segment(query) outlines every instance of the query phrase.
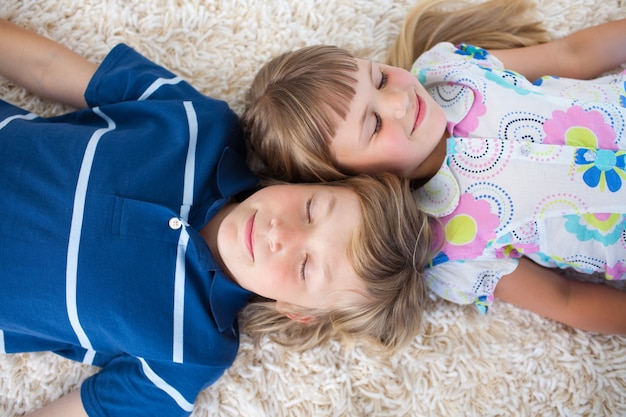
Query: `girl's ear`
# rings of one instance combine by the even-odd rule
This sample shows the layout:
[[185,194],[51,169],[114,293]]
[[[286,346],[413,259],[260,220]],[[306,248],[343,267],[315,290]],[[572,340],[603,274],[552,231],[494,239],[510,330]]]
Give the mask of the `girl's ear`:
[[276,308],[278,312],[284,315],[290,319],[304,324],[309,323],[313,321],[314,317],[310,315],[300,314],[293,311],[291,304],[285,302],[277,301],[276,304]]

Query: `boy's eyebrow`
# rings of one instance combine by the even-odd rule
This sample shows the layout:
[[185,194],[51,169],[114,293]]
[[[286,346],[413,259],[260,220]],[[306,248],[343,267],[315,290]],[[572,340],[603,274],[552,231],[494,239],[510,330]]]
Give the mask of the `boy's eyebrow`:
[[[323,274],[323,282],[329,283],[331,280],[331,270],[330,265],[326,262],[325,261],[322,267],[323,271],[322,276]],[[328,216],[329,218],[333,211],[336,206],[336,196],[332,195],[327,207],[326,212],[327,218]]]

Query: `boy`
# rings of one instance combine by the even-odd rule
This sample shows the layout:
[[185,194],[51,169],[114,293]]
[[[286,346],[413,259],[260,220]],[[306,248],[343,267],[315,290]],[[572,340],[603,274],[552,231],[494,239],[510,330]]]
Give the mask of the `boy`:
[[[369,200],[387,201],[395,188],[397,203],[413,207],[398,182],[366,180],[359,194],[351,186],[285,185],[266,187],[239,203],[237,199],[257,188],[259,182],[247,169],[237,118],[224,102],[202,96],[184,81],[123,45],[114,48],[99,67],[95,66],[60,45],[1,20],[0,25],[0,74],[37,94],[84,110],[45,119],[0,101],[0,155],[7,156],[0,168],[0,231],[0,273],[3,289],[0,298],[0,350],[4,353],[48,350],[103,369],[85,381],[80,388],[32,414],[36,416],[123,416],[186,415],[192,412],[195,396],[214,381],[230,366],[238,349],[237,313],[255,294],[273,300],[277,310],[295,319],[292,323],[314,326],[324,316],[341,316],[347,324],[373,311],[376,317],[367,322],[383,322],[395,345],[411,337],[419,322],[419,309],[410,304],[423,301],[424,288],[412,262],[405,261],[387,273],[410,285],[387,285],[387,276],[375,273],[391,257],[386,253],[373,257],[369,239],[360,239],[375,204]],[[374,239],[383,250],[393,247],[399,259],[410,259],[420,229],[408,212],[401,228],[390,214],[386,239]],[[413,314],[402,314],[403,322],[392,326],[387,310],[396,304],[402,296]],[[354,325],[343,332],[385,339],[384,333]],[[397,249],[398,230],[406,230],[406,251]],[[374,292],[367,274],[386,285]],[[364,189],[386,190],[366,200]],[[365,253],[354,249],[360,245],[367,247]],[[327,333],[336,326],[325,323]],[[311,337],[324,338],[311,329]],[[368,261],[373,267],[363,273]]]

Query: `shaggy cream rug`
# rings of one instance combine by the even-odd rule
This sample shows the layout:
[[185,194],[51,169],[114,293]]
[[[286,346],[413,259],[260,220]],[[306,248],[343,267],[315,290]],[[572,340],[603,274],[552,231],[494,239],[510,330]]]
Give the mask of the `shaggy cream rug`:
[[[576,331],[502,303],[496,303],[488,317],[481,317],[466,308],[432,300],[426,317],[427,333],[415,339],[411,346],[391,359],[367,356],[359,347],[349,351],[335,342],[298,355],[267,342],[256,351],[244,335],[237,363],[215,384],[197,398],[195,416],[626,416],[626,337],[604,336]],[[0,15],[61,42],[97,63],[113,45],[123,41],[186,78],[204,93],[227,100],[240,113],[244,91],[259,66],[273,54],[308,44],[331,43],[352,49],[358,55],[382,60],[405,14],[415,0],[1,0]],[[71,362],[49,353],[0,356],[0,415],[4,417],[19,415],[37,408],[71,390],[97,369]],[[554,36],[561,36],[579,28],[626,16],[620,0],[538,0],[538,13]],[[0,81],[0,97],[45,115],[56,114],[66,109],[37,99],[4,81]]]

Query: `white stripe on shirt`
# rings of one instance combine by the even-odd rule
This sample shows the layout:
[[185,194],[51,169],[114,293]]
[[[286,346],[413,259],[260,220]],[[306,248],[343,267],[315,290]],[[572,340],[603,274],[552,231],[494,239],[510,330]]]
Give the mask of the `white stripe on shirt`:
[[38,118],[39,116],[33,113],[30,113],[26,114],[21,114],[8,117],[0,122],[0,129],[4,128],[7,125],[14,120],[20,119],[25,120],[32,120]]
[[182,408],[184,411],[191,412],[193,411],[193,403],[188,402],[181,393],[165,381],[157,374],[154,372],[143,358],[138,358],[142,366],[142,369],[147,378],[158,388],[162,390],[176,402],[180,408]]
[[[173,361],[176,363],[183,363],[184,333],[184,305],[186,276],[185,265],[185,260],[189,236],[184,227],[179,237],[174,289],[175,288],[174,300],[173,335]],[[188,147],[185,167],[183,193],[183,203],[180,209],[180,216],[184,223],[188,223],[190,210],[194,197],[195,169],[195,162],[198,133],[198,126],[197,115],[191,102],[183,102],[187,116],[189,131]]]
[[189,236],[184,226],[179,237],[175,272],[174,295],[173,328],[173,356],[172,360],[176,363],[183,363],[184,334],[184,305],[185,291],[186,273],[185,268],[186,264],[185,260]]
[[181,208],[181,217],[187,222],[190,208],[193,203],[194,195],[195,167],[195,162],[198,134],[198,126],[197,115],[191,102],[183,102],[187,116],[189,131],[189,140],[184,177],[183,205]]
[[4,336],[4,331],[2,330],[0,330],[0,354],[6,354],[6,350]]
[[181,77],[176,76],[176,77],[170,79],[160,78],[154,81],[144,92],[138,99],[139,102],[146,99],[150,96],[162,86],[165,85],[172,85],[177,84],[182,81],[183,81]]
[[68,247],[66,271],[66,304],[68,316],[73,329],[82,347],[88,351],[82,363],[91,364],[95,353],[90,341],[83,328],[78,317],[77,296],[78,261],[80,242],[84,217],[84,212],[88,183],[97,146],[102,136],[116,127],[114,121],[95,107],[93,111],[107,122],[108,126],[95,131],[89,141],[83,157],[76,188],[70,229]]

